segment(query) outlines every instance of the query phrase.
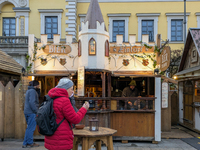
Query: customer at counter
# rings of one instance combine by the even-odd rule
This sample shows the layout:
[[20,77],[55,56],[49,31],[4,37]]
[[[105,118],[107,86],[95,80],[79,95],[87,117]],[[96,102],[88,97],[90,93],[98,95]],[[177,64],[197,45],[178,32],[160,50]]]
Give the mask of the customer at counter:
[[[122,97],[137,97],[139,96],[139,92],[137,88],[136,87],[136,82],[137,81],[133,80],[129,83],[129,87],[125,87],[122,92]],[[132,110],[137,110],[137,101],[135,100],[132,100],[128,101],[128,104],[127,109]]]

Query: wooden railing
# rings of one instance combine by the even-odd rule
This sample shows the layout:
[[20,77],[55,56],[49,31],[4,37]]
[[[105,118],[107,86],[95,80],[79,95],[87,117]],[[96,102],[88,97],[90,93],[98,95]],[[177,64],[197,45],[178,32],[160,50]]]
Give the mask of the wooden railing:
[[[115,102],[114,105],[116,105],[116,109],[113,110],[116,111],[146,111],[144,112],[151,111],[149,112],[155,111],[155,101],[156,97],[103,97],[76,97],[76,104],[78,108],[81,108],[84,102],[86,101],[90,102],[90,110],[97,111],[106,111],[111,110],[111,102]],[[98,103],[101,102],[101,106],[98,106]],[[132,106],[128,103],[132,102]]]
[[0,36],[0,44],[28,44],[28,36]]

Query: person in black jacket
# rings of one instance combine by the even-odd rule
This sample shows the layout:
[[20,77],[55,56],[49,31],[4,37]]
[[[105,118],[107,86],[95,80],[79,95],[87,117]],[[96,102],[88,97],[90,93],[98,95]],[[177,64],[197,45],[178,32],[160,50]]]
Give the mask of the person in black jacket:
[[35,119],[36,115],[39,105],[39,97],[38,93],[39,89],[39,82],[35,80],[30,82],[29,83],[28,90],[27,90],[25,98],[24,113],[26,120],[27,124],[27,128],[25,134],[24,140],[23,143],[22,148],[31,147],[38,147],[39,145],[33,142],[33,134],[35,130],[36,126],[36,122]]

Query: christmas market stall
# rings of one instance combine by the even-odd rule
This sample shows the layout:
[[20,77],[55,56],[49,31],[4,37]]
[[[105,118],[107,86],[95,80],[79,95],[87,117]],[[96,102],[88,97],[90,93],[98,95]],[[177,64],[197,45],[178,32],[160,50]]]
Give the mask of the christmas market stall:
[[199,125],[200,119],[199,115],[200,101],[200,50],[200,29],[198,28],[190,28],[188,32],[184,49],[181,61],[178,72],[174,77],[178,80],[178,86],[179,106],[179,122],[180,124],[198,132],[200,132],[200,123]]
[[[81,123],[89,127],[89,120],[94,117],[97,119],[100,127],[106,127],[118,130],[113,136],[113,140],[130,140],[161,141],[161,75],[159,75],[159,59],[160,37],[156,44],[155,42],[149,42],[149,35],[142,35],[142,42],[136,42],[136,35],[129,35],[129,41],[125,43],[123,35],[116,35],[116,42],[112,43],[108,42],[110,37],[106,29],[103,17],[97,0],[93,0],[90,4],[85,20],[81,25],[81,29],[78,35],[78,42],[73,42],[72,35],[66,35],[65,41],[60,41],[60,35],[54,35],[53,41],[48,41],[47,34],[41,35],[41,42],[35,42],[34,35],[29,35],[29,50],[28,61],[29,59],[28,75],[39,81],[41,86],[41,91],[40,102],[43,101],[42,97],[52,88],[56,86],[60,78],[67,76],[74,81],[74,96],[76,99],[76,105],[79,109],[86,100],[90,103],[90,107],[85,117]],[[123,89],[132,85],[138,92],[133,96],[123,95]]]

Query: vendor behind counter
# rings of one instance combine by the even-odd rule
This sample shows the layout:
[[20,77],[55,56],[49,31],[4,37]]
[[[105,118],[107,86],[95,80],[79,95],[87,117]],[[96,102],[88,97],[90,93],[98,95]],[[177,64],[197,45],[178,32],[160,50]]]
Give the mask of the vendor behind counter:
[[[136,97],[140,96],[140,91],[136,88],[137,84],[136,86],[136,82],[137,81],[133,80],[129,83],[129,86],[124,88],[122,92],[117,89],[112,93],[113,96],[120,97]],[[130,110],[136,110],[138,109],[137,105],[137,101],[135,100],[131,100],[129,101],[128,102],[127,109]],[[119,101],[119,105],[121,110],[123,110],[125,105],[125,102],[123,101]],[[145,107],[145,103],[143,102],[140,103],[141,109]]]

